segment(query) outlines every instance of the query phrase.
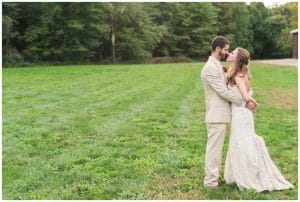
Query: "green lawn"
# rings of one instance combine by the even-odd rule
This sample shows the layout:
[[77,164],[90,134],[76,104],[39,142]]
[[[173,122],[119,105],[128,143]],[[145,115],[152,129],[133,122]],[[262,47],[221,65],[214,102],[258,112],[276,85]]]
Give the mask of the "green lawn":
[[[259,107],[255,113],[256,132],[264,138],[272,159],[286,178],[295,185],[295,189],[268,193],[257,193],[252,190],[240,192],[235,185],[226,185],[222,176],[220,190],[208,190],[203,187],[205,149],[207,137],[204,119],[205,111],[204,94],[199,76],[204,63],[188,63],[186,64],[103,65],[20,68],[2,69],[3,83],[3,131],[2,138],[3,148],[2,173],[3,199],[183,199],[297,199],[298,193],[297,105],[297,68],[276,66],[256,63],[250,64],[253,78],[252,85]],[[228,135],[223,150],[223,166],[228,143]]]

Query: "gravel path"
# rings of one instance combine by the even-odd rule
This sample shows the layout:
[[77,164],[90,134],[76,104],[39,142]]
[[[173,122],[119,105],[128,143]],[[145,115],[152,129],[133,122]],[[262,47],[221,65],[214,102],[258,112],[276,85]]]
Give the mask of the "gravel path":
[[288,59],[280,59],[264,60],[255,60],[252,62],[259,62],[268,64],[283,65],[288,65],[298,67],[298,59],[290,58],[286,58]]

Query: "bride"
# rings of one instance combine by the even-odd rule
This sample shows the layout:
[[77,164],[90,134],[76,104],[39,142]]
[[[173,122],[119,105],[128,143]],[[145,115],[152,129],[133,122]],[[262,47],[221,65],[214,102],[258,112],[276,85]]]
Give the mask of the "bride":
[[[229,144],[225,165],[224,176],[226,183],[236,183],[240,190],[248,189],[252,188],[259,192],[265,191],[280,190],[293,188],[293,185],[284,178],[270,157],[263,138],[255,134],[253,114],[250,110],[245,107],[245,102],[242,103],[244,104],[239,106],[233,103],[231,105],[232,117]],[[231,70],[228,76],[228,88],[238,91],[241,96],[241,100],[247,100],[252,99],[252,91],[250,88],[250,77],[251,79],[248,63],[250,58],[250,54],[246,49],[240,48],[236,48],[233,52],[229,54],[227,60],[231,65]]]

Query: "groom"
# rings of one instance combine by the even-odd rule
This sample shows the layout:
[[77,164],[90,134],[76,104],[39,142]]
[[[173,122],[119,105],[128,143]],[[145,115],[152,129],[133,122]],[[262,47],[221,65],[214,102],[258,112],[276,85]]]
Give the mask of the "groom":
[[[239,95],[227,88],[227,78],[223,70],[220,60],[225,60],[229,52],[229,42],[224,36],[216,36],[211,43],[211,48],[212,52],[201,73],[201,78],[205,94],[206,104],[206,119],[205,119],[208,135],[205,159],[205,171],[204,186],[211,188],[218,188],[218,180],[221,168],[221,154],[226,132],[226,127],[231,118],[231,111],[230,102],[242,104]],[[246,100],[246,107],[252,111],[256,108],[256,104],[250,100]]]

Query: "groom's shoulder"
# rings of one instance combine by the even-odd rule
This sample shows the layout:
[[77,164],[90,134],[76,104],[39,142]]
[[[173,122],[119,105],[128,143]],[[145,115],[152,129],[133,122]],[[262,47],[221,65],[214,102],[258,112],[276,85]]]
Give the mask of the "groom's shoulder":
[[204,64],[203,69],[203,71],[208,71],[212,70],[216,68],[216,65],[212,62],[209,60]]

